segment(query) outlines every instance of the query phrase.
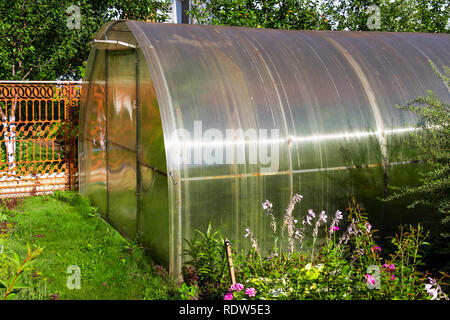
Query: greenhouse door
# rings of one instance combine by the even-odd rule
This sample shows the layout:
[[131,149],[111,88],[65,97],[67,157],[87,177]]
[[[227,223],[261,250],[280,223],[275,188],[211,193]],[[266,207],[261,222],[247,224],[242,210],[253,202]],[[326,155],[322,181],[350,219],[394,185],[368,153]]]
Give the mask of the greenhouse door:
[[136,187],[136,105],[136,58],[135,51],[131,49],[106,51],[106,80],[107,130],[108,142],[107,155],[107,189],[108,219],[120,230],[133,240],[136,235],[136,220],[137,210]]

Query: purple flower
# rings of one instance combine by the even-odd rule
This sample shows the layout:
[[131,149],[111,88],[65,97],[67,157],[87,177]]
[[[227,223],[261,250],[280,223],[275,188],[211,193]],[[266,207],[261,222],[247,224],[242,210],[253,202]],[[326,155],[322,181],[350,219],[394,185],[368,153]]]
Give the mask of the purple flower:
[[244,286],[243,285],[239,283],[237,283],[233,284],[230,288],[231,290],[239,292],[244,289]]
[[330,231],[332,234],[332,232],[340,230],[340,228],[336,226],[332,227],[330,227]]
[[391,279],[393,280],[397,279],[395,277],[395,275],[391,275]]
[[382,251],[381,247],[375,246],[373,246],[372,251],[378,251],[378,252]]
[[245,294],[246,294],[250,297],[255,297],[256,295],[256,289],[254,288],[246,288],[245,290]]
[[233,300],[233,298],[234,298],[232,293],[230,292],[226,294],[225,293],[224,300]]

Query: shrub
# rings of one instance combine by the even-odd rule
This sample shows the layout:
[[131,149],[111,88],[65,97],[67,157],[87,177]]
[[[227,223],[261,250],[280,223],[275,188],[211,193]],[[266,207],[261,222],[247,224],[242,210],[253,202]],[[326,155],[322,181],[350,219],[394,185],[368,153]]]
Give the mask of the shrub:
[[[450,117],[449,113],[450,109],[449,103],[441,102],[433,91],[429,90],[426,97],[419,97],[408,103],[402,106],[397,107],[403,110],[408,110],[416,114],[419,119],[416,132],[411,133],[413,139],[414,147],[418,149],[418,153],[421,160],[427,164],[426,169],[419,172],[421,179],[421,184],[413,186],[409,185],[404,187],[390,187],[394,192],[382,200],[388,201],[400,198],[406,198],[410,197],[415,198],[413,202],[409,204],[408,208],[413,208],[420,205],[427,206],[435,210],[440,216],[442,224],[448,228],[441,235],[449,238],[448,225],[450,218]],[[450,68],[444,67],[446,75],[441,74],[429,59],[431,67],[439,78],[445,83],[447,87],[450,87]]]

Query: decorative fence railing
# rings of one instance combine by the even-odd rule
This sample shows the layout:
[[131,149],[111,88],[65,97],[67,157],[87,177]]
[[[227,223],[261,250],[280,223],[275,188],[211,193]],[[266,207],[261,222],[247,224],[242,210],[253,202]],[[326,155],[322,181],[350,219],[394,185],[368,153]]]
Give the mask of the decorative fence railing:
[[0,81],[0,116],[1,120],[0,155],[0,198],[17,197],[50,193],[56,190],[66,190],[76,187],[77,181],[77,144],[78,116],[81,87],[80,82],[52,81],[29,81],[25,82],[11,81]]

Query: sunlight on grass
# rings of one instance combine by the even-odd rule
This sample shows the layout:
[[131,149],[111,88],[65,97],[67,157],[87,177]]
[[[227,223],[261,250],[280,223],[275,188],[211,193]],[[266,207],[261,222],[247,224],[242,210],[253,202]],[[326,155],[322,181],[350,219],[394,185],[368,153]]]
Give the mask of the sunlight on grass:
[[[113,228],[100,218],[94,208],[90,207],[87,201],[75,193],[67,192],[58,192],[51,196],[46,196],[27,198],[17,207],[11,211],[7,210],[5,215],[8,222],[14,224],[14,230],[3,243],[4,249],[2,257],[16,252],[21,256],[26,255],[26,246],[29,242],[33,248],[39,246],[45,248],[35,265],[25,274],[24,281],[30,288],[22,290],[18,295],[19,299],[151,299],[176,299],[178,292],[174,284],[169,281],[164,273],[159,276],[156,268],[145,254],[142,248],[130,243]],[[81,271],[81,289],[68,289],[67,282],[72,273],[66,273],[68,266],[77,265]],[[7,268],[6,259],[1,259],[0,264],[3,274]]]

